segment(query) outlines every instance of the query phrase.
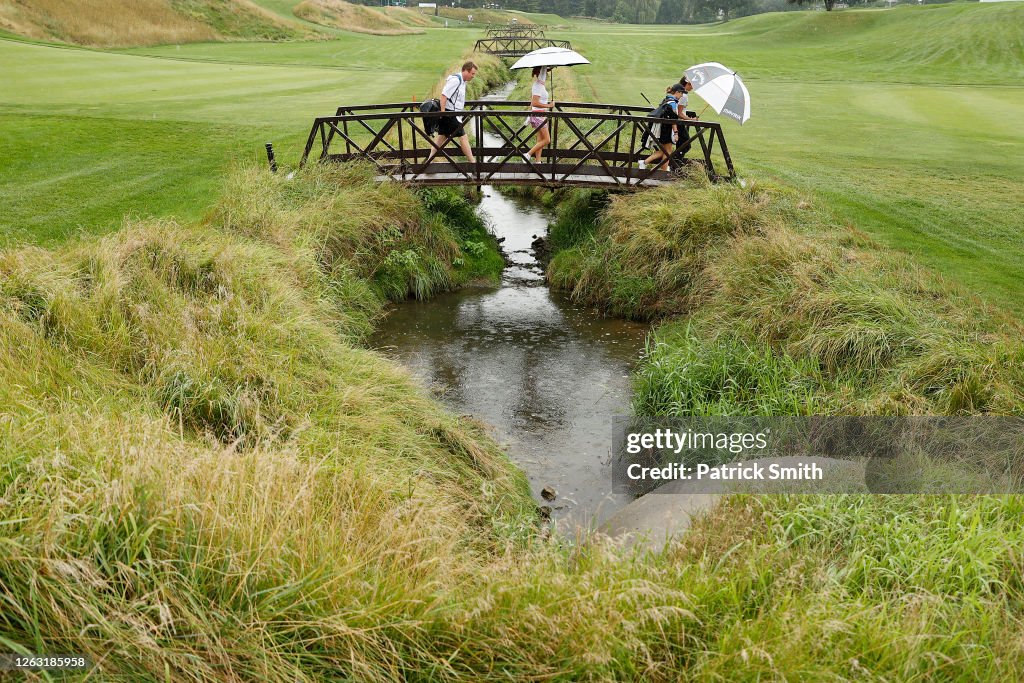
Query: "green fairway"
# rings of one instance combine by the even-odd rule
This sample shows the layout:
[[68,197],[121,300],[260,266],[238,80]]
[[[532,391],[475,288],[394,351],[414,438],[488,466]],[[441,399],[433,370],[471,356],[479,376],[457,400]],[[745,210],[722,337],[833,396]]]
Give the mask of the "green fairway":
[[[594,64],[576,71],[583,96],[597,101],[639,103],[641,91],[653,100],[690,64],[714,59],[737,69],[749,84],[754,104],[752,120],[742,128],[726,121],[726,135],[740,174],[775,174],[836,208],[845,220],[894,247],[910,251],[994,301],[1019,309],[1017,280],[1024,263],[1017,213],[1024,167],[1024,87],[1024,7],[1010,4],[933,6],[885,11],[795,12],[754,16],[723,24],[696,26],[627,26],[563,19],[557,37],[570,39]],[[274,141],[283,163],[297,159],[311,119],[345,102],[377,102],[420,99],[480,34],[476,29],[451,29],[387,38],[340,32],[335,40],[279,43],[210,43],[102,52],[1,40],[0,68],[12,76],[0,108],[3,133],[19,153],[0,169],[0,182],[10,206],[0,222],[5,242],[56,239],[79,230],[104,231],[118,226],[124,213],[198,215],[207,203],[223,169],[235,159],[259,157],[264,141]],[[534,21],[559,25],[554,16],[528,15]],[[267,0],[263,4],[285,15],[285,5]]]
[[[8,208],[0,219],[0,243],[55,241],[80,232],[104,232],[119,226],[125,214],[190,217],[200,216],[211,200],[226,167],[236,160],[259,158],[265,141],[274,141],[281,162],[296,163],[313,117],[332,112],[344,101],[372,102],[421,98],[465,49],[464,41],[444,42],[417,35],[385,38],[348,34],[341,40],[316,42],[207,44],[153,49],[154,57],[0,40],[0,70],[14,77],[0,104],[0,130],[7,145],[8,162],[0,166],[0,187]],[[386,58],[389,49],[409,56],[399,64]]]
[[[753,98],[752,119],[742,128],[727,120],[723,126],[740,174],[772,174],[818,195],[850,223],[894,247],[908,251],[994,301],[1020,311],[1020,273],[1024,268],[1020,198],[1024,192],[1024,6],[1016,3],[999,6],[957,5],[878,11],[760,15],[712,27],[602,27],[566,34],[594,65],[578,69],[583,93],[600,101],[636,103],[642,91],[653,100],[692,63],[715,60],[735,68],[744,77]],[[691,109],[702,110],[703,102],[691,95]],[[709,109],[704,118],[716,119]]]

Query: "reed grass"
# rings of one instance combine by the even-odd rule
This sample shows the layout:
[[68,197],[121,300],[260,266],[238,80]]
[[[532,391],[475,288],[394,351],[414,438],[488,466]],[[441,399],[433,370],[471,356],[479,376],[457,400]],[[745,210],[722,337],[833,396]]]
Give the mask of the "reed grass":
[[[444,265],[454,281],[464,203],[444,193],[416,197],[398,186],[370,184],[368,169],[318,167],[290,179],[244,168],[233,173],[204,224],[138,221],[106,237],[45,249],[29,246],[0,254],[0,513],[0,643],[19,652],[78,652],[92,658],[103,680],[427,681],[574,680],[672,681],[732,678],[773,679],[868,677],[907,680],[1009,680],[1024,663],[1017,642],[1021,603],[1019,502],[1012,498],[906,499],[891,506],[865,499],[732,499],[659,554],[628,553],[603,537],[564,538],[542,534],[525,478],[475,422],[448,414],[390,362],[358,345],[389,290],[379,279],[394,254],[414,253]],[[409,278],[402,296],[416,292]]]
[[552,243],[576,244],[556,254],[549,271],[551,281],[579,301],[600,306],[609,314],[642,319],[667,319],[654,336],[638,373],[635,409],[642,414],[791,413],[914,414],[1021,413],[1024,408],[1019,324],[904,256],[893,254],[791,190],[754,182],[745,188],[693,178],[676,186],[612,199],[596,228],[585,229],[593,198],[579,196],[576,208],[568,210],[552,228]]

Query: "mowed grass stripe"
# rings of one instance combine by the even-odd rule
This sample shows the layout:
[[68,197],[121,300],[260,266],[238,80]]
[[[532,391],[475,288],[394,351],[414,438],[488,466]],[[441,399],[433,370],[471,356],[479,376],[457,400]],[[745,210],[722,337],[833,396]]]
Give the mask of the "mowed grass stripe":
[[[594,63],[579,70],[581,88],[603,102],[638,102],[641,91],[654,100],[690,64],[715,59],[739,70],[753,98],[753,117],[744,128],[725,120],[726,138],[741,175],[764,174],[778,176],[839,210],[840,218],[977,290],[984,298],[1021,312],[1019,274],[1024,267],[1024,247],[1020,242],[1019,198],[1024,192],[1024,155],[1014,152],[1024,144],[1024,88],[1020,87],[1024,51],[1014,54],[1024,22],[1024,6],[984,7],[975,5],[879,12],[791,13],[750,17],[727,24],[735,35],[681,40],[677,51],[653,47],[649,40],[624,33],[616,38],[582,34],[572,40]],[[923,64],[892,59],[893,46],[919,56]],[[690,109],[702,112],[706,120],[718,119],[699,98],[691,96]],[[946,52],[950,49],[966,56],[958,63]],[[978,85],[949,85],[977,79]]]
[[81,117],[0,114],[0,129],[5,130],[5,142],[18,151],[0,169],[0,193],[5,197],[5,208],[0,223],[0,247],[26,243],[54,243],[82,234],[104,232],[119,228],[126,213],[139,217],[175,215],[184,220],[199,219],[217,193],[223,173],[233,160],[255,159],[260,150],[245,137],[255,137],[252,130],[207,124],[157,121],[127,121]]
[[[291,122],[307,126],[312,116],[332,112],[344,98],[360,97],[364,102],[399,96],[418,84],[425,90],[435,79],[432,74],[342,72],[313,68],[303,69],[263,66],[188,63],[87,51],[52,50],[42,46],[0,41],[0,65],[11,68],[15,84],[3,105],[18,105],[32,110],[52,112],[55,106],[72,113],[95,113],[103,116],[172,118],[184,120],[229,122],[235,120],[264,123]],[[279,99],[280,95],[303,96],[299,99]]]
[[414,89],[425,95],[443,69],[381,73],[298,66],[259,66],[187,62],[79,49],[64,49],[18,41],[0,41],[0,69],[14,81],[0,105],[0,125],[10,157],[0,169],[0,187],[7,204],[0,222],[0,244],[51,243],[82,233],[100,233],[119,228],[126,213],[138,216],[174,216],[187,221],[201,216],[214,198],[225,170],[238,160],[263,160],[263,142],[273,141],[282,164],[296,163],[314,116],[330,114],[343,102],[409,98]]

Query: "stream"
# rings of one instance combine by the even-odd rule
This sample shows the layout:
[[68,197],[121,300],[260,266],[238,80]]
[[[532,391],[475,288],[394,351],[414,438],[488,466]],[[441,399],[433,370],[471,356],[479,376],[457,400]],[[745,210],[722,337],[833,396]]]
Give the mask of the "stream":
[[[422,302],[410,301],[394,306],[371,341],[376,348],[405,365],[457,414],[468,414],[488,424],[509,455],[527,474],[538,503],[552,507],[552,516],[562,527],[593,526],[632,500],[630,496],[611,493],[611,458],[612,417],[629,413],[630,388],[629,375],[642,350],[647,326],[601,316],[597,311],[572,304],[561,294],[549,289],[531,245],[535,237],[545,235],[551,216],[535,201],[505,196],[486,185],[477,211],[503,243],[507,264],[498,287],[469,287]],[[548,486],[558,493],[553,501],[544,500],[540,492]],[[490,95],[496,99],[506,99],[508,88]]]

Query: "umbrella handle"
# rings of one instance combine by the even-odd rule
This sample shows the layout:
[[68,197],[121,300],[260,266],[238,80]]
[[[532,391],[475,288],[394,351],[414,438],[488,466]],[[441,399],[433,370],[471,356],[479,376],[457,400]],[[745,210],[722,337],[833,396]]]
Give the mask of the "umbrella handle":
[[700,118],[709,106],[707,103],[705,106],[698,115],[697,118]]

